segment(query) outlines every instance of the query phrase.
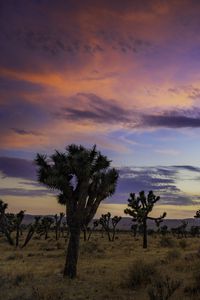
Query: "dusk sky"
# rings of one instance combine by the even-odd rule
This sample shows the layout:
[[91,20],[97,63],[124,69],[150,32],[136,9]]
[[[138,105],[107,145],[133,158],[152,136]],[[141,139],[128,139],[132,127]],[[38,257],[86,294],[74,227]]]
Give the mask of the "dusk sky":
[[37,184],[35,169],[33,162],[37,152],[51,154],[56,149],[63,151],[69,143],[82,144],[87,147],[97,144],[98,149],[112,160],[112,165],[118,168],[120,176],[116,193],[112,198],[104,201],[99,209],[98,214],[109,211],[114,214],[122,215],[130,192],[134,192],[154,190],[156,195],[160,195],[161,199],[155,210],[156,214],[166,211],[168,218],[176,218],[193,217],[200,206],[200,1],[190,0],[122,0],[83,0],[0,0],[0,198],[9,204],[10,211],[16,212],[23,209],[32,214],[53,214],[65,209],[57,203],[55,196],[42,185]]

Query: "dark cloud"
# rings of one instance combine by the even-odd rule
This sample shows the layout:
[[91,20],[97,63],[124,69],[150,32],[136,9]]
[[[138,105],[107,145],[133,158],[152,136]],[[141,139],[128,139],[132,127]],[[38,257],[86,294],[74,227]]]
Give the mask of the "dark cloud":
[[200,168],[198,167],[196,167],[188,165],[181,165],[183,166],[179,165],[174,165],[176,166],[172,166],[177,169],[181,169],[193,172],[198,172],[199,173],[200,172]]
[[179,190],[176,186],[176,179],[175,174],[176,176],[177,171],[173,170],[169,167],[168,173],[166,168],[156,168],[150,167],[148,168],[120,168],[119,170],[120,178],[118,187],[118,191],[121,193],[128,192],[128,193],[133,192],[133,191],[137,193],[142,190],[148,191],[151,190],[160,190],[165,191],[169,190],[174,192],[175,191],[179,191]]
[[13,132],[14,132],[20,135],[37,135],[35,136],[41,135],[41,134],[35,131],[27,130],[16,128],[11,128]]
[[187,196],[182,193],[181,191],[177,193],[171,193],[169,194],[165,193],[162,195],[161,204],[166,205],[180,205],[178,206],[187,205],[193,205],[196,203],[193,201],[197,199],[197,197],[193,196]]
[[[74,108],[70,107],[63,107],[61,111],[58,113],[56,115],[67,120],[80,121],[91,121],[101,123],[130,122],[130,112],[124,109],[120,106],[113,100],[105,100],[92,93],[88,94],[84,93],[80,93],[68,100],[72,102]],[[81,107],[79,109],[74,107]]]
[[31,180],[35,180],[36,178],[36,168],[33,162],[33,161],[28,160],[19,158],[7,157],[0,157],[0,170],[3,174],[6,177],[10,177],[21,178]]
[[[109,203],[126,203],[130,193],[133,192],[137,194],[143,189],[146,193],[152,189],[155,193],[161,197],[159,204],[162,205],[189,205],[194,204],[198,197],[194,196],[188,196],[183,193],[177,186],[177,179],[180,179],[179,170],[176,166],[170,166],[168,167],[141,167],[143,168],[131,167],[119,168],[120,175],[117,188],[115,195],[111,198],[106,201]],[[191,169],[193,168],[191,165]]]
[[147,115],[143,117],[142,122],[143,123],[138,126],[151,127],[157,127],[176,128],[199,128],[200,126],[200,118],[194,118],[185,116],[161,115]]
[[[72,104],[66,107],[62,107],[61,111],[55,115],[64,118],[68,120],[79,121],[91,121],[101,123],[122,123],[128,127],[137,128],[155,127],[174,128],[200,128],[200,110],[198,107],[194,107],[189,110],[174,110],[160,113],[156,114],[145,114],[140,111],[136,110],[135,111],[126,109],[119,105],[116,101],[108,99],[104,99],[94,94],[90,93],[79,93],[73,97],[69,98],[67,102]],[[74,107],[81,107],[77,108]]]

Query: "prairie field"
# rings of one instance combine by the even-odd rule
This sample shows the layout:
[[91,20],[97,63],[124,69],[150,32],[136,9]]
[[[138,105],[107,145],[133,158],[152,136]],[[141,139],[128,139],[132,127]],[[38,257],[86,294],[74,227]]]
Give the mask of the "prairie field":
[[57,242],[52,232],[50,237],[46,240],[35,237],[26,248],[20,249],[16,249],[6,243],[4,237],[0,237],[0,300],[31,300],[35,299],[42,300],[56,300],[60,299],[67,300],[102,299],[134,299],[138,300],[143,299],[157,300],[174,299],[200,299],[200,238],[184,238],[180,239],[170,236],[161,236],[157,234],[148,237],[148,249],[142,249],[142,237],[135,238],[127,232],[118,232],[115,242],[109,242],[106,236],[102,237],[100,232],[96,232],[89,241],[85,241],[81,238],[78,266],[78,277],[72,280],[64,279],[62,275],[65,261],[66,243],[65,238],[60,238]]

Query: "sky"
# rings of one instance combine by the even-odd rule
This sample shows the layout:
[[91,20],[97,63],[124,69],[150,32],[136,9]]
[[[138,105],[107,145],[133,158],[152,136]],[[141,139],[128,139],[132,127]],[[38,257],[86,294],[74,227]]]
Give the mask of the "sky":
[[112,160],[112,165],[118,169],[120,175],[115,195],[102,203],[96,216],[109,211],[113,214],[122,215],[130,192],[147,191],[151,190],[162,197],[155,209],[155,216],[166,210],[168,218],[192,218],[200,206],[200,82],[200,2],[196,0],[123,0],[84,0],[0,0],[0,198],[8,203],[10,211],[17,212],[22,209],[31,214],[53,214],[65,209],[56,203],[56,195],[37,183],[35,166],[33,161],[37,153],[50,155],[57,149],[63,152],[67,145],[73,143],[91,147],[96,144],[98,149]]

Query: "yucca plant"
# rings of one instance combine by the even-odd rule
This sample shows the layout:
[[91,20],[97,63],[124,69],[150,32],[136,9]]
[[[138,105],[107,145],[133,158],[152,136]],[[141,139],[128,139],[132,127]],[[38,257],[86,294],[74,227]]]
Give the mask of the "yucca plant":
[[153,191],[149,191],[148,195],[146,196],[144,191],[141,191],[138,197],[133,193],[130,194],[130,198],[128,200],[128,206],[129,207],[124,210],[125,214],[128,214],[133,217],[133,222],[137,222],[143,226],[143,248],[147,248],[147,220],[153,220],[157,222],[165,218],[166,214],[165,211],[160,217],[154,218],[156,217],[151,217],[150,218],[149,213],[151,213],[156,202],[160,200],[160,197],[154,195]]
[[76,277],[80,235],[81,228],[88,227],[89,222],[92,220],[96,212],[101,201],[112,195],[115,191],[118,177],[118,172],[114,169],[110,168],[111,161],[96,150],[96,146],[90,149],[86,149],[85,147],[72,144],[67,147],[65,152],[56,151],[53,155],[48,158],[46,155],[37,154],[35,161],[38,168],[38,181],[44,184],[51,189],[59,191],[58,199],[59,203],[66,205],[66,216],[70,234],[64,271],[64,276],[72,278]]

